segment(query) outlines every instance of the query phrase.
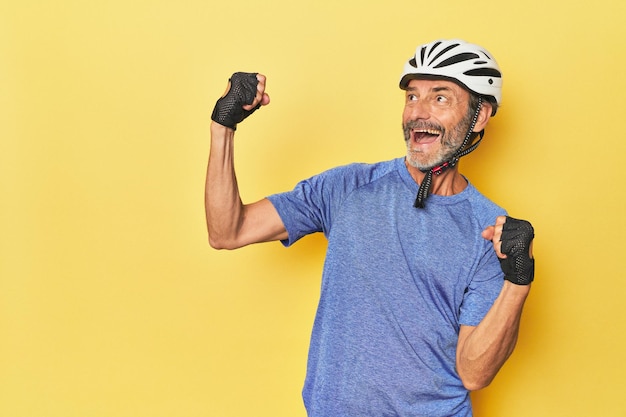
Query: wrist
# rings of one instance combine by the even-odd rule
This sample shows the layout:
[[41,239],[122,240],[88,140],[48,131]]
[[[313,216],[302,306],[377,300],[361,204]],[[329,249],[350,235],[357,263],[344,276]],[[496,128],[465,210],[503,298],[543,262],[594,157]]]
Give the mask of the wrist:
[[234,135],[234,131],[233,129],[220,124],[214,121],[212,121],[210,127],[211,135],[214,137],[218,137],[222,136],[225,137],[232,136]]
[[525,300],[529,293],[531,288],[532,284],[523,285],[517,284],[513,282],[505,280],[503,285],[502,292],[515,298],[520,298],[521,300]]

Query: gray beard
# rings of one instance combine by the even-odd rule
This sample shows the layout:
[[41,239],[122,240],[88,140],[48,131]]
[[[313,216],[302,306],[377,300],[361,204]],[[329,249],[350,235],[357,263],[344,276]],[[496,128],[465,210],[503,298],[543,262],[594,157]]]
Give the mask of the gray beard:
[[[425,171],[449,161],[460,148],[469,130],[472,116],[468,112],[464,118],[454,127],[449,131],[438,125],[428,122],[413,120],[407,122],[403,124],[404,137],[407,148],[407,162],[412,166],[420,170]],[[442,131],[441,140],[441,147],[434,154],[427,158],[414,159],[413,156],[425,156],[423,153],[411,150],[411,129],[434,129]]]

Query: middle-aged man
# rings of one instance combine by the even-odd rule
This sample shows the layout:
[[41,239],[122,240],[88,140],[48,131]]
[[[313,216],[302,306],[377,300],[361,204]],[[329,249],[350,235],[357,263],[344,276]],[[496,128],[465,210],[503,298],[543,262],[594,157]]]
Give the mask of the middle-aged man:
[[399,87],[405,91],[403,122],[406,156],[373,164],[353,164],[332,169],[298,183],[292,191],[276,194],[251,204],[243,204],[239,194],[233,160],[234,136],[237,124],[270,100],[265,90],[266,78],[261,74],[234,73],[225,96],[219,99],[212,116],[211,145],[206,185],[206,213],[210,245],[219,249],[235,249],[253,243],[279,240],[288,247],[306,234],[323,231],[328,240],[319,304],[312,333],[303,398],[309,416],[337,417],[426,416],[472,416],[469,392],[487,386],[513,351],[517,339],[521,314],[535,272],[532,251],[533,229],[529,222],[507,217],[505,211],[483,196],[458,170],[458,159],[475,149],[482,138],[485,126],[501,104],[501,72],[495,60],[484,48],[459,40],[440,40],[417,47],[416,54],[405,64]]

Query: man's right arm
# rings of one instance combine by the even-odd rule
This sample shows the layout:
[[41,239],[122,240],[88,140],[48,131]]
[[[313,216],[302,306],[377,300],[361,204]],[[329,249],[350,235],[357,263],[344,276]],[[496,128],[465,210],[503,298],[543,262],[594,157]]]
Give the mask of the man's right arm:
[[[287,238],[287,233],[282,221],[275,208],[268,199],[263,199],[255,203],[244,205],[240,196],[234,168],[234,142],[235,126],[227,127],[214,120],[211,124],[211,145],[205,187],[205,209],[210,246],[217,249],[235,249],[249,244],[283,239]],[[259,74],[256,95],[250,104],[241,104],[245,110],[251,110],[260,104],[266,106],[269,102],[269,98],[265,92],[265,77]]]

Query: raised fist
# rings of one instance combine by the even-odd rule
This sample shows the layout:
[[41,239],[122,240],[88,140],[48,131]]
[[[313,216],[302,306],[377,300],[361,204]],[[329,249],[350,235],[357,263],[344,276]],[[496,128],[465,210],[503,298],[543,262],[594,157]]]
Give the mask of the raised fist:
[[217,123],[235,130],[237,125],[261,106],[261,102],[249,110],[244,109],[244,106],[250,106],[254,101],[258,91],[257,87],[259,80],[256,73],[248,73],[238,72],[233,74],[229,80],[230,84],[229,89],[225,95],[218,100],[212,114],[211,119]]
[[530,255],[530,246],[534,236],[534,230],[532,226],[528,221],[507,217],[505,222],[502,227],[500,252],[506,256],[506,258],[499,258],[502,269],[505,275],[505,279],[519,285],[528,285],[534,280],[534,260]]

